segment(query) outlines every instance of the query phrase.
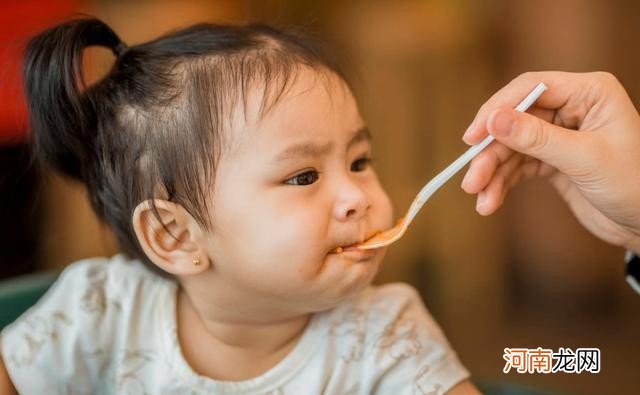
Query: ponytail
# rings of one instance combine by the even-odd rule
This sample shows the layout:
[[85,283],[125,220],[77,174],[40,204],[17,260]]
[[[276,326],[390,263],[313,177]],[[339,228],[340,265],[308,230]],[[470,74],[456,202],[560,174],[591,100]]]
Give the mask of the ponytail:
[[85,166],[90,160],[93,149],[96,124],[96,118],[94,102],[86,88],[82,71],[82,57],[84,49],[90,46],[103,46],[111,49],[117,57],[123,50],[124,45],[112,29],[98,19],[78,19],[56,26],[41,33],[30,41],[26,49],[23,75],[35,155],[46,164],[77,180],[83,181],[86,171]]

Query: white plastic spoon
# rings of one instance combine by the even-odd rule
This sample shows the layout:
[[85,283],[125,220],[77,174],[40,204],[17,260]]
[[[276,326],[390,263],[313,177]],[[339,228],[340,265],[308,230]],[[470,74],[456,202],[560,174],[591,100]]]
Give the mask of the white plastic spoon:
[[[405,233],[408,227],[428,199],[443,185],[495,139],[490,134],[480,143],[471,147],[462,155],[440,173],[431,180],[422,188],[413,201],[406,215],[393,227],[383,232],[379,233],[357,245],[355,247],[359,249],[375,249],[390,245],[401,238]],[[532,105],[547,88],[544,83],[539,83],[515,108],[516,111],[524,112]]]

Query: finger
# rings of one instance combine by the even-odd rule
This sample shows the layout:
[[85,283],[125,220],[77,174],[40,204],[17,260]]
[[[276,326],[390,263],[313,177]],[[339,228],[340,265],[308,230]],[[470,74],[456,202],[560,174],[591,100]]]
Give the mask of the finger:
[[497,168],[505,162],[514,154],[513,150],[498,142],[493,142],[472,160],[463,180],[461,186],[464,191],[468,193],[477,193],[485,188]]
[[[513,155],[515,151],[504,145],[498,142],[493,142],[472,160],[461,184],[461,188],[468,193],[477,193],[486,187],[498,166],[507,161]],[[527,112],[534,116],[540,118],[549,122],[553,121],[557,111],[533,106]],[[525,160],[539,162],[536,158],[528,157]]]
[[[548,109],[540,107],[534,105],[525,112],[542,119],[548,122],[558,124],[557,110],[553,109]],[[474,145],[475,143],[468,143],[468,145]],[[561,127],[565,125],[560,124]]]
[[521,181],[527,179],[537,177],[548,177],[555,173],[556,169],[534,158],[521,156],[522,160],[515,166],[510,166],[503,169],[497,169],[495,180],[490,181],[493,185],[489,185],[484,193],[494,196],[483,197],[484,206],[479,208],[481,202],[478,202],[477,211],[483,215],[489,215],[497,210],[503,203],[508,192]]
[[505,182],[503,187],[500,192],[502,194],[494,199],[500,203],[495,207],[496,211],[501,206],[505,199],[508,192],[520,182],[527,179],[544,176],[556,170],[538,160],[534,159],[529,161],[525,160],[520,163],[517,168],[513,169],[510,173],[504,175]]
[[509,191],[521,181],[527,179],[537,177],[550,177],[555,173],[559,174],[556,169],[534,158],[524,156],[520,155],[518,159],[517,154],[497,170],[489,185],[485,189],[479,196],[476,209],[482,215],[489,215],[496,211],[503,203]]
[[[525,159],[521,167],[521,170],[526,173],[524,178],[535,177],[549,177],[553,175],[558,170],[553,167],[535,158],[529,156],[525,156]],[[529,175],[528,169],[531,169],[531,174]]]
[[549,123],[556,123],[557,119],[557,110],[544,108],[535,105],[530,108],[526,112]]
[[479,193],[476,205],[476,211],[482,215],[489,215],[492,213],[502,204],[510,179],[525,158],[521,155],[513,155],[510,159],[497,169],[495,173],[486,187],[483,191]]
[[492,113],[487,121],[487,127],[491,134],[501,143],[516,151],[536,158],[569,175],[575,175],[589,165],[590,147],[594,145],[589,141],[591,134],[572,131],[550,123],[526,113],[522,113],[509,109],[498,109]]
[[550,71],[552,72],[533,72],[525,73],[517,77],[491,97],[480,109],[462,139],[468,144],[477,144],[489,133],[486,129],[486,122],[490,114],[499,107],[508,107],[512,108],[520,102],[539,82],[543,82],[549,88],[536,100],[536,106],[552,110],[557,110],[561,109],[575,119],[582,119],[593,105],[599,100],[603,99],[603,94],[593,94],[593,92],[601,91],[607,86],[611,86],[615,77],[608,73],[599,72],[593,73],[571,73]]

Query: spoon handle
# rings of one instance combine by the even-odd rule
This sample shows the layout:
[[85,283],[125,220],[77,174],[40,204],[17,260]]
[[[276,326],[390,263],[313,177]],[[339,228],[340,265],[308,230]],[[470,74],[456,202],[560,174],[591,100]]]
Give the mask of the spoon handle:
[[[420,191],[410,207],[407,216],[407,220],[411,221],[429,198],[435,192],[461,169],[466,165],[479,153],[491,143],[494,139],[493,135],[488,135],[483,141],[471,147],[463,154],[426,184]],[[544,83],[539,83],[515,108],[516,111],[523,112],[527,110],[540,96],[547,88]]]

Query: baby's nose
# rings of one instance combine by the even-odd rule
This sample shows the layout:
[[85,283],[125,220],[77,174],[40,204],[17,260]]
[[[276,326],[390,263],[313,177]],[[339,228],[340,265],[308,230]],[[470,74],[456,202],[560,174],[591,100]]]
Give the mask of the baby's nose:
[[369,197],[364,190],[355,184],[352,183],[348,185],[345,184],[339,191],[337,200],[335,206],[334,214],[337,219],[341,221],[353,220],[362,218],[366,213],[371,205]]

